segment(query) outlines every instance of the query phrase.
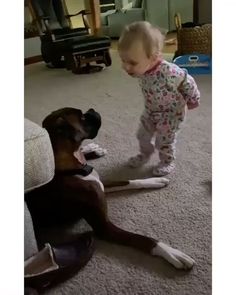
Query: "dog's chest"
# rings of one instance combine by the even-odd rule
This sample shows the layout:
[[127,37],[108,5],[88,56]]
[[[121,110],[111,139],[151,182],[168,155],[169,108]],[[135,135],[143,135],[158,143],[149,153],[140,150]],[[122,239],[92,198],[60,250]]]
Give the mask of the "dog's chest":
[[96,170],[94,168],[93,171],[88,175],[87,176],[77,175],[76,176],[86,181],[93,181],[97,182],[100,186],[100,187],[102,190],[103,192],[104,190],[104,186],[102,182],[101,182],[98,174]]

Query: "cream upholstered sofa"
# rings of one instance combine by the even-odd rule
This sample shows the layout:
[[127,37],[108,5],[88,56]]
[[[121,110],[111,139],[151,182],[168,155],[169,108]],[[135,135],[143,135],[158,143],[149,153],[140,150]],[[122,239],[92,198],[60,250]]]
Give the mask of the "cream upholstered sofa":
[[114,9],[108,10],[102,13],[101,14],[101,25],[103,33],[113,38],[119,38],[122,31],[125,26],[133,22],[138,21],[148,21],[154,25],[157,25],[162,31],[165,35],[169,29],[168,3],[168,1],[156,0],[114,0],[115,6]]
[[133,22],[145,20],[145,11],[142,3],[145,1],[141,0],[116,0],[114,1],[110,1],[115,3],[115,5],[114,9],[108,10],[106,12],[102,12],[101,15],[101,21],[102,29],[103,33],[113,38],[117,38],[120,36],[121,32],[125,26]]
[[[53,178],[55,165],[53,152],[49,136],[46,130],[42,128],[35,123],[25,118],[24,127],[24,178],[25,192],[29,191],[44,184],[48,182]],[[27,207],[26,202],[24,205],[24,254],[25,259],[26,259],[36,252],[38,251],[31,216]]]

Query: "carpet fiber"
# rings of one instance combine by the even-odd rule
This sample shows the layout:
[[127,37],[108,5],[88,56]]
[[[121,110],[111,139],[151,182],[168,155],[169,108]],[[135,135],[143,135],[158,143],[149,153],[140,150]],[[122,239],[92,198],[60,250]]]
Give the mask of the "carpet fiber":
[[[111,193],[108,198],[109,216],[114,223],[125,229],[157,238],[187,253],[196,260],[196,264],[190,272],[178,271],[161,259],[150,257],[130,248],[114,245],[100,241],[96,241],[96,252],[86,267],[71,279],[46,293],[57,295],[127,295],[211,295],[211,289],[211,76],[197,76],[196,80],[201,92],[201,104],[199,108],[189,112],[178,138],[176,168],[175,172],[169,177],[170,183],[168,187],[158,190],[123,192]],[[102,72],[88,75],[75,75],[68,71],[61,69],[47,69],[43,62],[25,67],[25,116],[35,122],[40,124],[44,117],[50,112],[56,109],[67,106],[80,108],[84,111],[92,107],[101,113],[103,120],[102,127],[95,141],[108,150],[108,154],[103,158],[92,161],[93,165],[104,180],[143,177],[151,176],[151,169],[158,159],[157,155],[153,156],[150,162],[143,168],[134,170],[127,168],[125,164],[127,159],[138,151],[137,141],[135,135],[143,105],[142,95],[135,79],[129,77],[121,70],[119,60],[116,52],[112,51],[113,65]],[[53,239],[59,241],[72,234],[90,228],[85,222],[80,222],[72,228],[56,229],[44,234],[49,240]]]

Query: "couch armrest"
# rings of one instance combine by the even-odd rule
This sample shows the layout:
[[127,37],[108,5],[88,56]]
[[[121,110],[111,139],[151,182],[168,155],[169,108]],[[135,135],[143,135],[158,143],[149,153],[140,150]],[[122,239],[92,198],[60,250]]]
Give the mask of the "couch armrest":
[[26,259],[28,258],[38,251],[33,225],[31,216],[27,206],[25,202],[24,205],[24,259]]
[[[25,178],[24,176],[25,184],[25,192],[29,191],[44,184],[48,182],[53,178],[55,166],[54,161],[54,157],[50,139],[47,131],[36,124],[25,118],[24,151],[25,155],[24,159],[25,165],[24,170]],[[29,257],[38,251],[31,216],[26,203],[24,205],[24,253],[25,259]]]
[[55,165],[53,152],[50,139],[47,131],[36,124],[25,118],[24,158],[24,169],[25,191],[28,191],[47,183],[53,178],[54,174]]

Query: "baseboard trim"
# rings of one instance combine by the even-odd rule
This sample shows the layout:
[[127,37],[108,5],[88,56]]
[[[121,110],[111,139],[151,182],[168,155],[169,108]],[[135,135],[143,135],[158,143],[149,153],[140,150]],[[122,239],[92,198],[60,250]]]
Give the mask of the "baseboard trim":
[[29,57],[24,59],[24,65],[27,65],[39,62],[41,62],[43,59],[41,55],[37,55],[39,56],[35,56]]

